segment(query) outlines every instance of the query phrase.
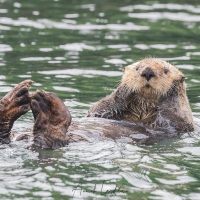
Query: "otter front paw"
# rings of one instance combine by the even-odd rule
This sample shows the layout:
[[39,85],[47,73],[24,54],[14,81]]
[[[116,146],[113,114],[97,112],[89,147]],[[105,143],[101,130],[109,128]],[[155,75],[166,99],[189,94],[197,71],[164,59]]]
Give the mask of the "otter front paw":
[[9,143],[9,141],[10,131],[14,123],[20,116],[24,114],[30,110],[30,106],[29,89],[33,81],[29,80],[26,80],[20,83],[15,87],[6,95],[0,100],[0,142],[5,143]]

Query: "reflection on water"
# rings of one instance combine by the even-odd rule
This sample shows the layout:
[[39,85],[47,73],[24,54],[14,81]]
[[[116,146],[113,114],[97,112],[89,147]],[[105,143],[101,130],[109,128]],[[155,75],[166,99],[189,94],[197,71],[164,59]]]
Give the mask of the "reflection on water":
[[[35,1],[31,2],[23,0],[19,2],[0,0],[0,96],[5,95],[14,85],[25,79],[31,79],[36,82],[31,90],[42,89],[55,92],[69,108],[74,119],[84,117],[92,103],[110,93],[119,83],[123,67],[144,57],[151,56],[162,58],[174,64],[186,74],[186,81],[188,88],[188,94],[194,114],[197,127],[195,132],[172,139],[168,139],[150,146],[137,146],[110,141],[72,144],[64,148],[52,151],[33,152],[25,148],[29,144],[16,142],[9,146],[5,145],[0,145],[0,199],[9,199],[104,199],[200,199],[200,185],[199,168],[200,158],[199,115],[200,111],[199,84],[200,67],[199,62],[200,49],[199,44],[199,20],[200,7],[197,1],[181,2],[165,0],[161,3],[154,1],[150,2],[145,0],[139,1],[100,1],[94,0],[92,3],[86,0],[80,2],[76,0],[68,1],[61,0],[57,1]],[[18,133],[30,131],[33,124],[31,111],[16,123],[13,132]]]

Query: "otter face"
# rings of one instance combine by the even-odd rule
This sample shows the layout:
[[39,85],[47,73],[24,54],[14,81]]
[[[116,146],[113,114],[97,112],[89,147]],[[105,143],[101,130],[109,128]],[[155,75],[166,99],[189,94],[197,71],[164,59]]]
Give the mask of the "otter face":
[[32,94],[31,99],[31,107],[32,111],[35,121],[33,132],[34,136],[34,144],[37,146],[44,148],[55,148],[66,145],[66,136],[67,130],[71,122],[71,117],[70,113],[68,109],[64,104],[55,94],[50,92],[46,92],[42,90],[38,90]]
[[9,143],[9,139],[10,131],[14,123],[20,116],[24,114],[30,110],[30,106],[29,89],[33,81],[29,80],[25,80],[12,89],[9,93],[0,100],[0,140],[4,143]]
[[184,78],[184,76],[177,68],[170,64],[164,61],[159,60],[159,59],[152,58],[148,58],[143,60],[142,60],[126,67],[125,70],[122,80],[122,84],[126,86],[129,90],[139,93],[151,95],[155,95],[159,97],[166,94],[173,86],[175,81],[179,81],[183,82]]

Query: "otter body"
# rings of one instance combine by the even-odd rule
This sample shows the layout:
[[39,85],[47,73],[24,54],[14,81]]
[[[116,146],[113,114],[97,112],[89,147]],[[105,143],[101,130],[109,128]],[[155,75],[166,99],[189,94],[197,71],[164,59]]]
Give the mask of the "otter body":
[[[28,81],[22,82],[0,101],[0,137],[2,141],[10,136],[10,131],[14,122],[17,118],[31,109],[35,120],[33,131],[33,147],[40,148],[56,148],[64,146],[72,142],[85,141],[89,141],[93,138],[99,140],[105,138],[110,138],[116,140],[128,141],[132,143],[137,142],[143,142],[170,137],[177,133],[193,131],[194,129],[192,114],[186,93],[186,87],[184,81],[184,75],[176,68],[172,65],[164,61],[158,59],[148,58],[128,66],[126,68],[120,84],[115,91],[95,104],[89,109],[87,117],[78,122],[71,123],[71,116],[69,110],[55,94],[41,90],[39,90],[28,96],[28,89],[32,82]],[[24,138],[23,135],[17,139]]]
[[88,117],[72,123],[68,130],[68,135],[69,143],[73,142],[84,141],[88,141],[92,142],[98,140],[111,139],[117,141],[129,143],[134,144],[151,144],[162,139],[170,138],[176,136],[177,132],[174,131],[169,129],[155,130],[149,128],[142,123],[135,123],[122,120],[113,120],[109,119],[92,117]]

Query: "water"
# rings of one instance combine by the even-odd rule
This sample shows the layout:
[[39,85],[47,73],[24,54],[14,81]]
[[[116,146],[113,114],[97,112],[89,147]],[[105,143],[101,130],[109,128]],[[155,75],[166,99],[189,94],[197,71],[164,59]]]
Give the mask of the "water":
[[[149,1],[145,0],[135,1],[127,0],[123,1],[115,0],[105,1],[73,0],[69,1],[59,0],[26,1],[0,0],[0,96],[4,95],[16,84],[25,79],[31,79],[36,82],[31,90],[42,89],[54,92],[68,105],[74,119],[84,117],[92,103],[110,93],[118,84],[121,76],[123,67],[144,57],[153,56],[167,60],[174,64],[186,74],[187,91],[197,126],[199,124],[200,110],[199,86],[200,64],[200,47],[199,43],[200,9],[199,2],[195,0],[187,1]],[[35,153],[25,149],[26,144],[17,142],[9,146],[5,145],[0,145],[0,199],[137,199],[181,199],[200,199],[200,130],[175,138],[162,141],[149,146],[137,146],[109,141],[103,141],[91,143],[83,142],[75,144],[56,150],[45,150]],[[17,121],[14,127],[14,132],[19,133],[28,131],[33,126],[33,119],[30,112]]]

